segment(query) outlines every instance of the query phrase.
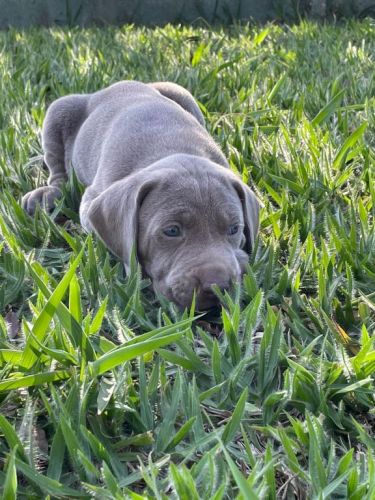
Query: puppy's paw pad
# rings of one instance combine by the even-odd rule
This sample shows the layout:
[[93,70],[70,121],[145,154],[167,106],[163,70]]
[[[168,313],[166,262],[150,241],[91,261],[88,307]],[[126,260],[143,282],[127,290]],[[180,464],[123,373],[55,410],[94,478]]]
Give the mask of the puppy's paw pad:
[[38,205],[48,212],[52,211],[55,205],[55,201],[60,198],[61,198],[62,194],[60,189],[54,186],[44,186],[31,191],[22,197],[22,206],[26,212],[30,215],[34,215],[37,205]]

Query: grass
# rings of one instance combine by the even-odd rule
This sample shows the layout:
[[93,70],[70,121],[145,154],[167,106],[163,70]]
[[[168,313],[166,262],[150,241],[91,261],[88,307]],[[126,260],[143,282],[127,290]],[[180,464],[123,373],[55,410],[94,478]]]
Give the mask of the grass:
[[[374,499],[375,491],[374,373],[375,289],[375,157],[373,148],[375,135],[374,22],[367,20],[326,26],[305,22],[295,26],[237,27],[216,30],[170,27],[155,30],[131,27],[78,30],[58,29],[2,32],[0,59],[0,186],[0,493],[4,498],[199,499],[263,498]],[[156,298],[134,262],[130,277],[97,239],[87,238],[80,227],[77,212],[81,187],[71,178],[62,201],[50,217],[39,211],[33,219],[24,214],[18,203],[22,194],[46,181],[46,173],[41,170],[40,130],[47,106],[55,97],[74,92],[90,92],[122,79],[172,80],[189,88],[201,104],[208,127],[229,158],[232,168],[243,175],[263,203],[260,236],[241,288],[224,297],[221,318],[195,317],[193,311],[180,312],[172,305]]]

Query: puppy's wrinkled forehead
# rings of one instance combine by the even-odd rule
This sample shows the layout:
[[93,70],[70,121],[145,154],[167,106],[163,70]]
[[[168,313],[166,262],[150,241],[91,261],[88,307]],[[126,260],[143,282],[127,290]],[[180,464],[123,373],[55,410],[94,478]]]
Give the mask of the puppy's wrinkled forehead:
[[164,221],[177,218],[184,224],[195,223],[200,220],[214,221],[218,222],[229,223],[234,219],[243,220],[241,202],[237,193],[230,181],[223,176],[214,175],[210,172],[201,172],[198,177],[183,170],[170,175],[157,184],[146,196],[141,207],[142,218]]

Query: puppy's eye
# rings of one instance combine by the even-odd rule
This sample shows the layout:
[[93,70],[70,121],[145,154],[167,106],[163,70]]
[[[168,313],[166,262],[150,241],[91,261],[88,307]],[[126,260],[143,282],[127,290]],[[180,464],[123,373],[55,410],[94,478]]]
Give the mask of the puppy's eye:
[[176,225],[173,225],[167,228],[163,231],[166,236],[171,237],[177,237],[181,235],[181,231],[180,227]]
[[230,226],[228,232],[229,235],[234,235],[238,232],[239,228],[239,225],[238,224],[234,224]]

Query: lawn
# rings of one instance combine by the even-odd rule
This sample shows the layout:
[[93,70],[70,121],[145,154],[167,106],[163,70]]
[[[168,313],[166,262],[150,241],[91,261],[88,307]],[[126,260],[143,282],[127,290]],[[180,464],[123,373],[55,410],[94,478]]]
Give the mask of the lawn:
[[[198,499],[375,499],[374,333],[375,329],[375,136],[374,21],[366,20],[326,26],[307,22],[291,26],[241,26],[213,29],[195,27],[72,29],[11,30],[0,33],[0,236],[0,494],[3,498]],[[65,196],[50,217],[40,211],[31,219],[19,206],[21,195],[47,181],[41,166],[40,131],[48,104],[59,96],[76,92],[91,92],[121,79],[170,80],[187,87],[201,104],[209,129],[229,159],[232,167],[252,187],[263,204],[259,238],[241,287],[222,297],[222,317],[198,316],[192,311],[182,312],[155,295],[134,261],[131,274],[125,278],[123,267],[96,238],[87,237],[80,226],[77,211],[81,188],[73,177],[65,188]]]

